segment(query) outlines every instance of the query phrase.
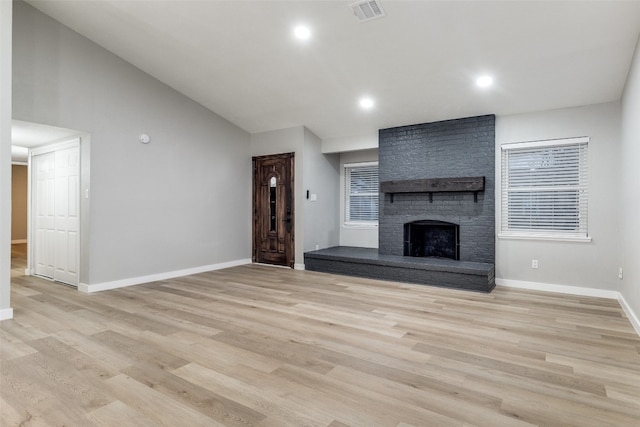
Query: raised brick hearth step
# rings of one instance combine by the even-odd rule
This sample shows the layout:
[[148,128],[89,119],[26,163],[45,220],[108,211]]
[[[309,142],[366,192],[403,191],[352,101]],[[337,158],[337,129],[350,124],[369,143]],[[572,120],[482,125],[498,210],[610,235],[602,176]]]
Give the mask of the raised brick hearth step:
[[495,286],[495,269],[493,264],[476,262],[457,261],[449,259],[411,257],[388,255],[380,255],[377,249],[339,246],[305,253],[305,266],[307,270],[345,275],[428,285],[485,292],[491,292]]

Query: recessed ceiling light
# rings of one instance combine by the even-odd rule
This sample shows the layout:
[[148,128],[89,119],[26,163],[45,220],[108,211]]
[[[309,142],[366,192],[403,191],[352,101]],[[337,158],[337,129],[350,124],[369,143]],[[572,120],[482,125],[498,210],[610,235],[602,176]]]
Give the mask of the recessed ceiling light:
[[476,82],[477,86],[482,87],[488,87],[492,85],[493,83],[493,79],[491,76],[485,75],[480,77],[476,80]]
[[359,104],[361,108],[366,109],[370,109],[374,107],[375,103],[373,99],[368,97],[364,97],[360,99]]
[[294,28],[294,33],[295,37],[301,40],[306,40],[310,38],[311,36],[311,31],[308,26],[301,25],[299,25]]

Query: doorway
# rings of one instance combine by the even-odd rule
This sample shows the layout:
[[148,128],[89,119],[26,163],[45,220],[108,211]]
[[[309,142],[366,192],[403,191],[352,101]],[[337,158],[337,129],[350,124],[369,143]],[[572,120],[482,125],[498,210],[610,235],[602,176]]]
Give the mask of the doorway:
[[[28,202],[27,215],[27,243],[20,247],[16,246],[16,265],[23,265],[23,275],[37,274],[51,279],[77,286],[86,272],[86,255],[88,251],[89,233],[88,226],[89,212],[90,134],[79,130],[16,120],[12,120],[11,154],[13,163],[25,165],[27,169],[28,181],[26,198]],[[35,222],[38,209],[42,210],[44,205],[50,212],[57,211],[59,218],[53,221],[54,226],[41,234],[47,234],[48,250],[39,246],[44,239],[38,240]],[[46,202],[41,208],[36,208],[34,201],[38,196],[37,181],[34,175],[36,163],[46,169],[53,165],[58,164],[56,173],[50,170],[49,174],[57,175],[48,180],[48,184],[40,186],[40,190],[47,190],[49,195],[45,197],[41,192],[38,200]],[[64,198],[55,197],[56,186],[66,187],[69,198],[63,204]],[[36,272],[36,264],[40,264],[49,270]],[[56,162],[55,154],[49,154],[61,149]],[[41,164],[41,160],[48,157],[48,161]],[[51,267],[59,270],[51,274]],[[61,237],[67,235],[66,243]],[[45,252],[48,259],[44,261]],[[57,206],[53,204],[57,200]]]
[[253,223],[253,262],[294,267],[294,152],[276,155],[253,157],[253,210],[254,214]]

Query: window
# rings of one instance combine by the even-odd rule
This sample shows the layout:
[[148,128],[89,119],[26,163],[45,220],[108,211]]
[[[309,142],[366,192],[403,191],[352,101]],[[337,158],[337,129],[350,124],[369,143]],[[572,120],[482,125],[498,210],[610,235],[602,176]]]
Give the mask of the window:
[[587,184],[587,152],[589,137],[507,144],[502,146],[501,238],[512,236],[548,238],[588,239],[587,218],[588,191]]
[[378,166],[377,162],[369,163],[345,164],[345,223],[352,224],[375,225],[378,221],[379,193]]

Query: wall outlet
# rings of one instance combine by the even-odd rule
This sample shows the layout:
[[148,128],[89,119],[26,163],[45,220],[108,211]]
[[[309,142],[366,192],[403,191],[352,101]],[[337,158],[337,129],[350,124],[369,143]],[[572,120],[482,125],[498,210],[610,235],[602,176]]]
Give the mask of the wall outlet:
[[623,279],[623,269],[621,266],[619,269],[618,275],[619,279]]
[[532,259],[531,264],[531,268],[534,269],[538,269],[539,267],[539,263],[537,259]]
[[315,246],[315,250],[319,250],[319,244],[316,244]]

